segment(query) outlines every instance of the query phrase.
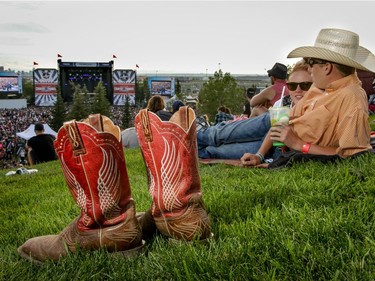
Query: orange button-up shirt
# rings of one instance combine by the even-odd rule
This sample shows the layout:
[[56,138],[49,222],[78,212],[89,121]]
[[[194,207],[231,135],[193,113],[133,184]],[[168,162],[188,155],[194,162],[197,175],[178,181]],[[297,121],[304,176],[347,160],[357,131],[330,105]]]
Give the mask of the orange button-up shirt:
[[370,140],[370,128],[368,120],[368,105],[366,93],[361,86],[361,82],[355,73],[333,82],[326,89],[324,93],[317,88],[313,88],[308,92],[305,95],[292,110],[290,124],[295,132],[303,141],[321,146],[328,146],[335,147],[337,154],[344,158],[359,152],[371,149]]

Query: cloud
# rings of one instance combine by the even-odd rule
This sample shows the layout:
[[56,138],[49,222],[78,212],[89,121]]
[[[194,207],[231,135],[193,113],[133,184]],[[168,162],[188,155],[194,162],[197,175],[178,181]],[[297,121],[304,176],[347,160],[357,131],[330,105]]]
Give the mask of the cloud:
[[36,33],[47,33],[52,32],[47,28],[43,26],[36,23],[33,23],[29,22],[27,23],[1,23],[0,26],[0,32],[5,32],[9,33],[14,32]]
[[0,39],[0,45],[5,46],[5,45],[10,46],[29,46],[31,45],[30,40],[26,38],[16,37],[11,36],[9,37],[5,37],[1,36]]

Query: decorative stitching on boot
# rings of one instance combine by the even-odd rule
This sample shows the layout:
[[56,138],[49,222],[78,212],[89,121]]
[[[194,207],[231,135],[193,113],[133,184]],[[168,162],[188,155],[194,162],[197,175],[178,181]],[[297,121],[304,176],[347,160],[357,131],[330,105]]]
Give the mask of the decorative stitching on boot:
[[106,220],[119,216],[121,213],[121,209],[118,205],[118,199],[120,196],[120,181],[119,168],[117,164],[111,151],[109,157],[107,152],[102,148],[101,148],[103,155],[103,162],[98,174],[99,174],[97,185],[100,204],[100,207]]
[[162,159],[161,160],[161,175],[163,190],[163,200],[166,210],[171,212],[175,209],[179,209],[183,206],[182,202],[179,200],[178,195],[180,191],[178,187],[180,183],[183,170],[184,170],[184,166],[181,161],[179,153],[176,150],[175,144],[172,140],[171,147],[164,137],[164,147],[165,147]]
[[183,131],[187,131],[189,127],[188,120],[188,113],[187,108],[188,107],[184,106],[179,109],[180,119],[180,123],[181,127],[185,130]]
[[76,122],[75,120],[71,120],[73,121],[66,122],[64,123],[64,127],[66,131],[70,141],[74,155],[74,156],[78,156],[84,154],[86,154],[86,151]]
[[147,142],[152,142],[153,139],[151,130],[150,121],[148,115],[147,109],[143,110],[141,110],[140,113],[143,131],[144,133],[146,143]]
[[70,188],[71,193],[77,204],[80,208],[83,213],[83,224],[86,226],[90,224],[91,220],[89,216],[87,216],[87,198],[83,188],[77,180],[75,176],[71,171],[65,161],[64,156],[63,154],[61,157],[61,162],[62,170],[63,172],[67,183]]

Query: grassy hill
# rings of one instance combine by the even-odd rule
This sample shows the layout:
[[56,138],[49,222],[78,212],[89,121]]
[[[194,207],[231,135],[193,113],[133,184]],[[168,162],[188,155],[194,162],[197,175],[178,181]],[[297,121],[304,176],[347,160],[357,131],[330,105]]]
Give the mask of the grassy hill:
[[[62,259],[56,263],[48,262],[41,267],[22,260],[15,250],[28,239],[35,236],[58,233],[80,213],[68,190],[58,161],[34,166],[39,170],[36,174],[5,176],[6,171],[0,171],[0,216],[1,220],[0,243],[0,280],[375,280],[375,274],[375,173],[375,155],[367,155],[362,157],[332,164],[307,163],[280,170],[249,169],[220,165],[199,166],[204,200],[210,217],[215,238],[209,245],[195,245],[187,243],[174,244],[159,235],[148,244],[147,252],[136,258],[130,259],[110,255],[103,250],[92,252],[81,252]],[[150,206],[151,200],[148,194],[145,168],[139,149],[129,149],[125,154],[133,197],[138,211],[144,211]]]

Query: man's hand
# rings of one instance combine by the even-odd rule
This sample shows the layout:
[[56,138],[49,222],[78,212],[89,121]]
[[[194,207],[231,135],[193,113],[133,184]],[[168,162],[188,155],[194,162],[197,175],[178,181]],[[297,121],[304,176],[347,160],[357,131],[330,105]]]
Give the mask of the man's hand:
[[269,130],[271,131],[270,136],[271,140],[274,141],[283,142],[288,148],[296,150],[300,150],[304,142],[295,134],[289,125],[282,123],[277,123]]
[[258,156],[254,154],[249,153],[245,153],[240,159],[243,166],[255,166],[259,164],[261,164],[261,160],[260,160],[259,156]]
[[250,118],[251,117],[255,117],[260,115],[268,111],[268,107],[267,107],[264,105],[258,105],[254,107],[252,107],[251,112]]

